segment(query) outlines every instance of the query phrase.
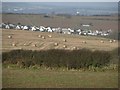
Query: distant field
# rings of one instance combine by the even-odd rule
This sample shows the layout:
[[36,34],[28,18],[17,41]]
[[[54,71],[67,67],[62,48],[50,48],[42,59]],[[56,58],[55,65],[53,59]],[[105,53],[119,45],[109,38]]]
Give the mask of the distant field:
[[[103,38],[99,37],[86,36],[72,35],[66,35],[55,33],[39,32],[26,31],[18,30],[2,30],[2,50],[5,51],[16,49],[20,49],[33,50],[40,50],[57,49],[66,49],[71,50],[75,47],[79,49],[86,48],[93,50],[105,50],[107,51],[112,50],[116,48],[117,48],[118,45],[117,41],[112,43],[109,42],[110,39]],[[45,37],[45,39],[37,37],[39,36],[37,35],[41,35]],[[13,38],[8,38],[9,35],[13,36],[11,37]],[[53,45],[56,43],[58,43],[58,46]],[[62,40],[64,39],[68,40],[65,42]],[[16,44],[16,46],[12,46],[12,44]],[[50,35],[53,37],[48,37],[48,35]],[[66,45],[66,48],[62,47],[65,45]],[[101,43],[102,40],[105,43]],[[82,43],[85,41],[86,41],[86,43]],[[37,46],[34,46],[35,45]]]
[[[2,30],[2,44],[3,48],[2,46],[3,51],[6,50],[21,49],[19,48],[30,50],[39,50],[56,49],[64,49],[63,47],[63,45],[66,45],[67,47],[65,49],[69,49],[69,50],[73,48],[74,47],[76,47],[80,49],[83,48],[87,48],[93,50],[112,50],[118,47],[118,45],[117,41],[112,43],[109,42],[110,39],[103,38],[99,37],[86,36],[72,35],[67,35],[55,33],[39,32],[26,31],[16,30]],[[42,35],[46,38],[45,39],[39,38],[38,35]],[[8,37],[10,34],[12,37],[10,40]],[[12,46],[12,43],[15,43],[16,45],[17,46]],[[55,43],[58,43],[58,46],[54,46]],[[64,39],[68,40],[65,42],[62,40]],[[48,37],[48,35],[50,35],[53,37]],[[86,41],[86,43],[83,43],[83,41]],[[101,43],[101,41],[104,41],[104,43]],[[36,47],[32,45],[36,44]],[[24,45],[25,44],[27,45]]]
[[113,31],[117,31],[118,29],[118,22],[117,18],[118,20],[117,16],[73,16],[69,17],[65,16],[58,16],[54,15],[49,17],[44,17],[44,15],[38,14],[39,15],[35,14],[2,14],[2,22],[6,23],[10,22],[8,23],[12,23],[16,24],[19,23],[27,25],[34,25],[38,26],[42,25],[46,27],[46,26],[55,27],[65,27],[76,28],[80,27],[80,24],[87,24],[91,23],[93,26],[88,29],[94,30],[98,29],[97,30],[103,29],[104,30],[112,29]]
[[8,68],[3,68],[2,78],[3,88],[117,88],[118,86],[118,73],[115,71],[96,72],[88,71],[71,71],[53,70],[47,70],[43,68],[39,69],[32,69]]

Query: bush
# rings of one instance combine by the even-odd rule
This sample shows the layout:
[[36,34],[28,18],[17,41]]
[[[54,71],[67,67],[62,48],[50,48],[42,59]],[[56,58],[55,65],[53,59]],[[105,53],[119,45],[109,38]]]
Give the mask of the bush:
[[120,47],[119,47],[115,49],[110,52],[112,59],[111,57],[110,63],[113,64],[118,64],[118,63],[120,56],[120,52],[119,54],[120,50],[119,52],[120,48]]
[[65,67],[69,69],[73,69],[88,68],[91,66],[96,67],[101,67],[106,65],[110,62],[111,56],[111,54],[109,52],[105,51],[94,51],[94,52],[87,49],[75,50],[70,51],[68,50],[61,50],[51,49],[53,50],[41,51],[24,50],[15,50],[8,52],[4,52],[3,55],[3,61],[2,61],[3,63],[7,61],[9,61],[9,63],[13,64],[17,64],[18,61],[22,62],[23,64],[24,62],[25,67],[28,67],[36,65],[50,67],[50,68],[55,67],[53,68],[57,67],[57,68],[61,67]]
[[108,64],[109,61],[110,63],[110,57],[111,59],[110,53],[105,51],[95,51],[94,53],[93,51],[92,57],[93,63],[92,63],[94,67],[99,67],[104,66]]

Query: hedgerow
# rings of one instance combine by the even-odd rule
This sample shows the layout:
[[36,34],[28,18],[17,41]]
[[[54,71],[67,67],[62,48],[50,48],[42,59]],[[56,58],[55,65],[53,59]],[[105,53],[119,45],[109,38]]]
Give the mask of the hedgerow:
[[21,62],[24,67],[28,67],[36,65],[49,67],[52,68],[57,67],[57,68],[61,67],[65,67],[69,69],[73,69],[88,68],[91,66],[96,67],[101,67],[106,65],[110,62],[111,56],[110,52],[106,51],[91,51],[87,49],[75,50],[61,50],[51,49],[53,50],[40,51],[24,50],[15,50],[8,52],[4,52],[2,57],[2,61],[3,63],[8,62],[11,64],[18,64],[16,63]]

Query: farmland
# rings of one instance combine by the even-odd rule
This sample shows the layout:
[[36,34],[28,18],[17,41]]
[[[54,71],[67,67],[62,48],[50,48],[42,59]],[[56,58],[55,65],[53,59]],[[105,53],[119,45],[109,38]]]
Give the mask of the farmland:
[[[118,47],[118,43],[117,41],[112,43],[108,42],[111,40],[109,39],[98,37],[87,36],[73,35],[67,35],[55,33],[39,32],[26,31],[18,30],[4,30],[3,28],[2,33],[2,51],[7,51],[17,49],[34,50],[40,50],[57,49],[65,49],[72,50],[73,47],[75,47],[79,49],[86,48],[93,50],[104,50],[109,51],[114,49]],[[46,38],[42,39],[44,38],[39,38],[38,35],[44,36]],[[58,45],[56,46],[53,44],[58,43]],[[12,36],[12,38],[8,38],[8,36]],[[12,46],[12,44],[16,44],[16,46]],[[62,47],[65,45],[66,45],[66,48]],[[62,40],[65,39],[66,39],[66,42]],[[51,37],[47,36],[49,35],[53,36]],[[37,46],[34,46],[35,45]]]
[[[98,69],[94,71],[86,69],[87,70],[80,70],[82,69],[75,70],[69,69],[71,70],[66,70],[66,67],[55,68],[49,69],[43,66],[39,67],[31,68],[33,67],[27,67],[21,68],[15,64],[7,63],[3,63],[2,74],[2,82],[3,88],[55,88],[107,88],[117,88],[118,86],[118,74],[117,69],[113,68],[109,70],[110,67],[105,67],[109,69],[107,70],[103,70],[100,68],[96,68],[94,69]],[[3,29],[2,32],[2,49],[1,47],[2,52],[7,52],[18,49],[27,50],[31,50],[37,52],[34,50],[41,51],[45,51],[53,49],[58,49],[69,50],[71,51],[75,49],[78,50],[85,48],[86,48],[93,51],[97,50],[110,52],[118,47],[118,43],[117,39],[115,42],[110,42],[110,39],[108,38],[93,36],[92,36],[71,35],[56,33],[41,32],[35,31],[37,32],[23,30],[5,29]],[[84,16],[74,16],[70,18],[68,18],[61,16],[55,16],[48,18],[46,18],[42,15],[37,15],[15,14],[3,14],[2,18],[5,23],[9,22],[14,24],[21,23],[27,25],[39,25],[55,27],[67,27],[71,26],[76,28],[79,24],[83,23],[87,24],[92,23],[93,25],[94,26],[90,29],[100,29],[107,30],[111,28],[112,30],[116,32],[117,30],[117,17],[115,16],[92,16],[88,17]],[[118,61],[116,57],[117,55],[112,60],[114,63],[115,59]],[[11,62],[13,59],[10,58]],[[19,55],[19,52],[16,54]],[[17,61],[18,57],[16,60]],[[117,63],[116,61],[115,64]]]
[[90,23],[94,26],[89,28],[89,29],[94,30],[100,30],[98,29],[106,30],[111,29],[116,32],[118,29],[118,19],[117,21],[118,17],[116,15],[114,16],[73,16],[69,17],[69,18],[63,15],[64,16],[60,16],[54,15],[46,18],[44,15],[40,14],[2,14],[2,22],[5,23],[9,23],[7,22],[15,24],[20,23],[24,25],[41,26],[39,25],[46,27],[48,26],[53,27],[70,28],[79,28],[80,26],[80,24],[88,24]]
[[117,88],[118,86],[118,75],[116,71],[107,71],[103,72],[83,71],[71,71],[53,70],[47,70],[43,68],[37,69],[31,69],[33,68],[27,69],[22,69],[16,67],[16,66],[12,66],[9,68],[3,68],[3,88],[36,88]]
[[[52,69],[53,70],[44,68],[46,67],[30,68],[21,68],[15,64],[11,65],[12,64],[3,64],[2,74],[3,76],[2,78],[3,88],[117,88],[118,86],[118,76],[117,69],[113,70],[114,66],[112,69],[108,70],[105,69],[105,71],[98,68],[98,70],[97,71],[81,70],[66,70],[66,68]],[[54,33],[38,32],[27,31],[17,30],[2,30],[2,38],[3,36],[2,43],[3,47],[2,48],[3,52],[9,51],[17,49],[32,50],[39,50],[58,49],[63,49],[70,50],[74,47],[76,46],[77,47],[80,49],[85,48],[87,48],[91,50],[103,50],[110,51],[115,49],[116,47],[117,49],[117,41],[112,43],[109,42],[109,39],[97,37],[72,35],[66,35]],[[45,36],[45,39],[37,37],[39,36],[37,35],[41,35]],[[54,46],[54,43],[58,42],[58,46]],[[14,43],[17,45],[13,46],[12,47],[12,43]],[[67,47],[65,48],[63,48],[64,43]],[[13,37],[12,38],[8,38],[9,35]],[[66,42],[62,40],[66,38]],[[105,42],[101,44],[101,40]],[[53,37],[48,37],[48,35],[50,35]],[[83,41],[86,41],[86,43],[83,43]],[[35,44],[36,44],[36,46],[32,46]],[[25,43],[28,45],[24,45]],[[29,44],[26,43],[31,43]]]

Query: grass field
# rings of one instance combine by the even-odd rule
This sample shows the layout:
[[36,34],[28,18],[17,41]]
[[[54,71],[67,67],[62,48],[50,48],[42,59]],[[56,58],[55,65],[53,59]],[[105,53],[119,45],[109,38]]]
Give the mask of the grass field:
[[118,75],[117,71],[107,71],[103,72],[83,71],[71,71],[53,70],[47,70],[43,68],[39,69],[35,69],[31,68],[30,69],[16,68],[7,68],[3,67],[3,76],[2,78],[3,88],[117,88],[118,86]]
[[[55,33],[39,32],[26,31],[18,30],[2,30],[2,50],[5,51],[17,49],[21,49],[20,48],[28,50],[39,50],[56,49],[66,49],[70,50],[74,47],[81,49],[83,48],[87,48],[93,50],[104,50],[109,51],[114,49],[118,47],[118,43],[117,41],[112,43],[108,42],[111,40],[109,39],[108,39],[100,37],[87,36],[73,35],[66,35]],[[37,37],[39,36],[37,35],[41,35],[45,37],[45,39]],[[13,37],[10,40],[8,37],[9,35]],[[58,43],[58,46],[56,46],[53,44]],[[65,42],[62,40],[64,39],[68,40]],[[12,46],[13,43],[17,45],[16,46]],[[62,46],[66,45],[67,47],[65,48]],[[53,37],[48,37],[48,35],[50,35]],[[83,41],[86,41],[86,43],[83,43]],[[101,43],[102,40],[105,43]],[[32,45],[34,45],[35,43],[36,47]]]
[[[31,69],[17,68],[18,67],[12,68],[7,68],[3,67],[2,76],[2,82],[3,88],[54,88],[52,87],[57,88],[117,88],[118,86],[118,75],[117,71],[112,70],[108,71],[103,71],[105,72],[99,71],[95,72],[91,71],[75,71],[51,70],[47,70],[43,68],[39,69],[35,69],[29,68]],[[104,50],[109,51],[114,49],[117,48],[117,41],[113,43],[111,43],[110,44],[109,39],[97,37],[93,37],[89,36],[88,37],[84,36],[72,35],[64,35],[62,34],[37,32],[13,30],[2,30],[2,45],[3,47],[2,48],[3,52],[6,51],[22,48],[22,49],[31,50],[39,50],[56,49],[65,49],[63,48],[64,43],[67,47],[66,49],[70,49],[76,46],[76,47],[81,48],[87,48],[93,50]],[[38,38],[38,35],[42,35],[46,37],[46,39]],[[54,44],[56,41],[59,45],[58,46],[54,46]],[[7,37],[10,35],[13,37],[11,39]],[[16,46],[12,46],[12,43],[16,43]],[[52,35],[51,39],[50,37],[49,39],[48,35]],[[64,38],[68,41],[66,42],[63,41]],[[101,40],[105,42],[101,44]],[[81,42],[85,41],[88,43],[83,43]],[[32,46],[36,43],[36,47]]]

